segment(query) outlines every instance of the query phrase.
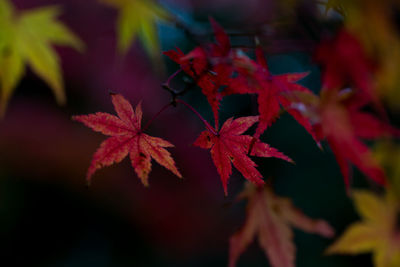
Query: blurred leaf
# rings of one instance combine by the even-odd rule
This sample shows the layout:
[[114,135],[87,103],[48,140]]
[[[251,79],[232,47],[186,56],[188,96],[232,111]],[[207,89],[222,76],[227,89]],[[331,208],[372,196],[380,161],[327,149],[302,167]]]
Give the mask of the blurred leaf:
[[391,187],[396,196],[400,199],[400,163],[399,165],[400,159],[400,146],[391,141],[385,140],[377,143],[374,147],[373,151],[374,155],[380,163],[385,169]]
[[355,191],[353,197],[353,199],[357,210],[363,220],[350,225],[342,236],[330,247],[325,251],[329,254],[355,254],[373,252],[373,259],[375,267],[395,267],[400,266],[400,232],[398,219],[400,210],[399,202],[388,192],[385,197],[380,197],[368,191]]
[[381,95],[383,95],[389,104],[396,109],[400,108],[400,93],[397,89],[400,85],[400,77],[397,72],[400,67],[400,36],[398,30],[398,25],[396,22],[396,16],[399,16],[400,8],[400,2],[396,0],[379,1],[371,0],[335,0],[333,1],[327,1],[331,8],[343,10],[345,26],[353,34],[359,38],[368,53],[378,63],[379,67],[376,77],[376,84]]
[[62,75],[58,56],[51,45],[54,44],[74,47],[76,49],[82,51],[84,46],[78,38],[68,29],[61,22],[57,21],[57,16],[61,13],[58,7],[45,7],[16,13],[8,0],[0,0],[0,25],[1,29],[0,38],[0,73],[1,91],[0,112],[4,115],[8,101],[23,75],[25,70],[25,64],[29,65],[35,73],[45,81],[52,89],[58,103],[63,105],[66,101]]
[[325,40],[319,44],[314,55],[314,59],[323,66],[322,83],[322,87],[332,90],[342,89],[350,85],[361,92],[361,93],[367,100],[371,100],[375,106],[376,110],[385,115],[385,112],[380,101],[378,92],[373,79],[374,75],[376,72],[376,67],[373,61],[366,52],[362,44],[358,38],[346,29],[341,29],[337,34],[333,40]]
[[117,9],[119,13],[117,24],[118,38],[118,45],[119,49],[122,53],[126,53],[132,43],[138,38],[139,38],[147,52],[147,53],[153,57],[157,57],[160,51],[159,43],[156,25],[156,21],[159,19],[166,20],[170,18],[169,13],[152,0],[99,0]]
[[354,164],[363,173],[369,178],[381,186],[386,186],[387,180],[383,168],[376,159],[367,145],[362,142],[362,139],[373,140],[394,135],[399,135],[398,130],[371,113],[366,112],[362,109],[366,106],[367,101],[363,101],[363,95],[354,94],[346,96],[346,89],[339,92],[328,90],[321,90],[321,101],[319,109],[321,121],[319,125],[321,132],[326,138],[339,165],[347,189],[350,189],[351,175],[351,168],[349,163]]
[[248,198],[247,213],[246,221],[242,229],[231,237],[230,242],[230,247],[229,266],[234,267],[239,257],[253,240],[257,234],[260,245],[269,259],[270,263],[272,267],[295,267],[295,252],[296,248],[293,239],[293,232],[291,227],[295,227],[301,229],[306,232],[318,234],[325,237],[333,237],[334,231],[328,223],[322,220],[314,220],[309,218],[296,208],[288,198],[283,198],[276,195],[269,186],[262,188],[256,188],[249,183],[246,189],[239,196]]

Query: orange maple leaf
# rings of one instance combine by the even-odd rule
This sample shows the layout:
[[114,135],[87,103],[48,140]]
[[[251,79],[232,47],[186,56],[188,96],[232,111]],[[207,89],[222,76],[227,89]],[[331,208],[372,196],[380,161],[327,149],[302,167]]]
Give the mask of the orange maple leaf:
[[270,186],[263,188],[256,188],[249,183],[244,191],[238,196],[241,198],[248,198],[247,213],[247,219],[242,229],[233,235],[230,240],[230,244],[229,267],[235,267],[238,259],[252,241],[256,235],[261,246],[269,260],[272,267],[295,267],[295,252],[296,248],[293,239],[293,232],[291,227],[295,227],[301,229],[306,232],[318,234],[325,237],[333,237],[334,231],[330,225],[323,220],[314,220],[304,215],[301,211],[294,207],[290,199],[280,197],[275,195]]
[[[227,184],[232,171],[231,163],[240,171],[245,178],[257,185],[263,185],[264,183],[262,176],[255,167],[257,166],[247,155],[251,143],[253,139],[250,135],[241,135],[250,128],[254,123],[258,122],[259,118],[258,116],[251,116],[235,119],[231,118],[226,121],[221,128],[218,134],[211,133],[209,130],[203,131],[194,144],[195,145],[205,149],[211,149],[211,155],[222,181],[224,189],[225,195],[227,195]],[[270,147],[268,144],[257,141],[252,148],[251,155],[261,157],[276,157],[290,162],[294,162],[288,157],[274,148]]]
[[90,180],[95,171],[103,167],[108,166],[121,161],[129,154],[132,166],[144,185],[148,187],[148,176],[151,169],[151,157],[180,178],[183,178],[175,165],[175,163],[170,154],[164,147],[173,147],[172,144],[160,138],[150,136],[143,133],[141,128],[142,112],[141,104],[137,104],[135,112],[130,103],[122,96],[118,94],[111,94],[112,102],[117,113],[118,117],[107,113],[98,112],[94,114],[77,116],[73,116],[72,119],[80,122],[96,131],[112,137],[107,139],[103,142],[95,153],[87,173],[87,180]]

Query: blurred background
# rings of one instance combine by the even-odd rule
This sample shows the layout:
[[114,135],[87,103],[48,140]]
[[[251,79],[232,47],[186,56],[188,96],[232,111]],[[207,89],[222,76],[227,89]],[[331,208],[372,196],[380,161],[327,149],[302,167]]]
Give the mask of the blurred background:
[[[176,146],[170,150],[184,178],[180,180],[158,164],[154,164],[149,178],[150,188],[145,188],[137,177],[128,160],[98,171],[93,178],[91,186],[87,188],[85,177],[92,155],[105,137],[71,120],[73,115],[94,113],[98,111],[114,113],[109,95],[110,91],[121,93],[135,106],[141,100],[144,111],[144,121],[148,121],[164,105],[170,101],[170,95],[159,86],[179,67],[165,56],[155,63],[150,59],[140,42],[134,42],[125,56],[117,51],[116,28],[117,11],[94,0],[12,0],[18,9],[26,9],[49,5],[61,5],[63,12],[60,19],[86,43],[86,49],[82,54],[70,48],[57,48],[61,60],[67,95],[67,105],[62,107],[57,105],[49,87],[29,70],[14,93],[5,116],[0,123],[0,251],[2,266],[227,266],[229,237],[243,225],[245,214],[245,202],[237,202],[234,197],[241,191],[245,179],[235,170],[229,184],[229,195],[225,198],[221,182],[208,151],[191,145],[204,128],[200,120],[183,107],[170,108],[153,123],[147,132],[170,141]],[[322,33],[321,27],[335,30],[341,22],[340,14],[332,12],[326,20],[322,8],[313,1],[222,0],[202,1],[164,0],[159,3],[191,27],[209,33],[208,17],[212,16],[227,29],[256,30],[264,32],[270,70],[275,74],[290,72],[311,71],[301,84],[318,93],[320,86],[320,70],[312,60],[312,52]],[[358,219],[351,202],[346,195],[339,169],[329,148],[320,151],[306,131],[285,113],[261,138],[297,161],[295,166],[276,159],[255,159],[265,179],[273,179],[277,193],[288,197],[310,217],[326,219],[340,233],[350,223]],[[297,249],[297,267],[371,266],[369,254],[355,257],[321,255],[331,240],[294,230]],[[162,51],[179,47],[186,53],[196,46],[182,30],[165,22],[158,27]],[[252,96],[229,96],[224,99],[221,110],[221,121],[233,117],[257,114]],[[239,260],[238,266],[269,266],[268,261],[255,241]],[[194,89],[183,97],[211,122],[211,110],[200,89]],[[254,45],[254,40],[245,36],[232,37],[232,42],[245,47]],[[365,186],[365,179],[355,170],[354,179],[355,186]],[[177,88],[184,86],[183,75],[178,75],[171,84]]]

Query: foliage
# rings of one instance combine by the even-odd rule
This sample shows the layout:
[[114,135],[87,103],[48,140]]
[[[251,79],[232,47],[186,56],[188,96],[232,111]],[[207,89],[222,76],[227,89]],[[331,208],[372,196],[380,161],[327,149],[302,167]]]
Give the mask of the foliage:
[[[97,170],[120,162],[127,157],[143,185],[147,188],[152,159],[180,178],[181,174],[167,148],[175,147],[169,141],[143,133],[154,123],[159,123],[159,115],[170,108],[183,107],[194,113],[205,128],[199,135],[193,145],[210,151],[215,168],[214,175],[219,175],[226,198],[234,166],[248,182],[238,199],[248,199],[245,223],[230,239],[229,266],[233,267],[256,236],[272,267],[296,267],[296,248],[292,227],[332,239],[335,232],[327,221],[310,219],[292,204],[290,197],[282,197],[273,183],[269,181],[271,174],[263,168],[256,168],[261,160],[254,157],[277,158],[292,163],[298,159],[293,160],[264,141],[271,128],[286,112],[304,129],[321,153],[331,154],[336,161],[344,181],[343,189],[353,201],[362,221],[354,223],[326,250],[326,254],[356,254],[372,252],[375,267],[394,267],[400,265],[400,236],[399,221],[400,204],[399,153],[394,140],[400,135],[400,131],[391,121],[398,110],[400,80],[397,73],[400,65],[399,1],[393,0],[376,2],[372,0],[282,1],[267,1],[275,16],[247,24],[241,16],[228,27],[222,27],[211,15],[205,31],[169,11],[156,1],[138,0],[99,0],[99,2],[117,10],[116,39],[119,52],[129,60],[128,50],[138,38],[154,64],[154,80],[161,64],[162,53],[174,63],[175,70],[161,85],[170,95],[170,100],[142,127],[142,102],[134,109],[126,98],[119,93],[111,93],[111,100],[117,115],[102,112],[86,115],[72,116],[73,120],[107,136],[94,154],[86,175],[88,183]],[[72,47],[83,52],[85,45],[58,18],[61,12],[59,7],[41,7],[30,10],[17,10],[9,0],[0,0],[0,108],[3,115],[15,89],[23,78],[26,65],[51,88],[59,104],[65,104],[66,100],[60,59],[52,45]],[[180,45],[173,50],[161,51],[157,27],[157,22],[168,22],[184,34],[185,38],[193,43],[190,49]],[[296,71],[286,64],[279,73],[273,70],[270,57],[275,51],[287,55],[300,49],[315,68]],[[201,95],[208,103],[214,122],[207,121],[188,99],[190,94]],[[235,96],[243,97],[250,94],[250,104],[245,111],[233,106],[233,115],[227,116],[226,105]],[[353,180],[353,164],[370,185],[353,191],[357,184]],[[164,126],[171,127],[178,125],[180,134],[189,123],[168,121]],[[307,79],[317,79],[318,89],[307,86]],[[290,132],[282,135],[294,140],[298,137]],[[318,188],[318,184],[304,182],[307,186]],[[144,68],[139,61],[133,63],[140,69]],[[254,126],[254,134],[244,134]],[[253,5],[246,2],[245,7],[250,9]],[[195,159],[196,155],[188,155],[188,159]],[[296,20],[305,24],[296,26]],[[95,59],[105,56],[96,54]],[[305,37],[298,32],[307,32]]]
[[394,267],[400,265],[400,240],[398,220],[399,214],[399,204],[398,200],[389,190],[383,198],[367,191],[356,191],[353,195],[354,202],[358,212],[364,221],[357,222],[349,226],[343,235],[332,245],[325,251],[329,254],[339,253],[352,254],[371,252],[373,253],[373,260],[376,267]]
[[160,19],[165,20],[171,19],[169,13],[152,0],[148,1],[149,0],[100,0],[100,1],[117,9],[119,14],[117,22],[118,44],[119,49],[122,53],[126,53],[131,44],[135,41],[136,38],[139,38],[147,52],[147,53],[153,57],[157,57],[160,49],[156,25],[156,21]]
[[280,197],[274,194],[269,185],[264,188],[257,188],[248,183],[246,189],[240,194],[240,198],[248,198],[247,213],[246,221],[242,229],[231,237],[230,242],[230,247],[229,266],[233,267],[236,266],[236,261],[253,239],[255,235],[257,235],[259,243],[269,260],[272,267],[290,267],[295,266],[295,252],[296,248],[293,239],[293,233],[290,227],[295,227],[309,233],[314,233],[326,237],[333,237],[334,231],[328,223],[322,220],[314,220],[307,217],[291,203],[290,199]]
[[89,181],[96,170],[109,165],[120,162],[129,154],[132,166],[144,185],[148,187],[148,176],[151,169],[151,159],[153,159],[182,179],[182,177],[175,165],[174,161],[165,147],[173,147],[172,144],[160,138],[150,136],[142,132],[141,122],[142,120],[142,110],[140,102],[136,107],[135,112],[127,100],[120,95],[116,94],[112,94],[111,96],[114,107],[119,117],[106,113],[97,113],[89,115],[74,116],[73,119],[82,123],[96,131],[112,137],[104,141],[94,155],[90,166],[87,173],[87,180]]
[[294,162],[292,160],[267,144],[257,141],[251,149],[252,137],[248,135],[242,135],[245,131],[258,121],[258,117],[254,116],[252,117],[244,117],[236,119],[231,118],[226,121],[218,132],[207,130],[201,133],[199,137],[194,144],[195,145],[205,149],[211,149],[211,155],[219,173],[223,184],[225,195],[227,195],[227,186],[229,178],[232,172],[231,163],[241,172],[244,177],[255,184],[262,186],[264,183],[262,179],[262,175],[255,169],[256,165],[247,155],[247,154],[251,148],[250,156],[267,157],[276,157],[290,162]]
[[4,114],[9,99],[24,74],[26,63],[39,76],[47,83],[52,90],[59,104],[65,104],[66,100],[63,81],[60,64],[60,60],[53,48],[51,44],[73,47],[82,52],[84,45],[66,26],[56,19],[60,13],[60,9],[56,7],[44,7],[31,10],[17,12],[8,0],[0,0],[0,28],[2,29],[0,33],[0,64],[1,100],[0,104],[1,114]]

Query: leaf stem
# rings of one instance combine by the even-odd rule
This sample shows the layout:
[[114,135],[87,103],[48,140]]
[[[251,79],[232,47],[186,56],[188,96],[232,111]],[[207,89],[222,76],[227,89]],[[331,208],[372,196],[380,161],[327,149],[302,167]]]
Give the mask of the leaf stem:
[[142,131],[145,131],[154,121],[158,116],[171,106],[173,105],[173,102],[171,102],[167,104],[160,109],[146,124],[142,129]]
[[184,105],[188,108],[203,122],[206,127],[213,135],[217,136],[219,135],[217,131],[204,119],[198,111],[194,109],[191,105],[184,101],[180,99],[176,99],[176,103],[180,103]]
[[167,80],[165,83],[165,85],[169,87],[172,80],[174,78],[183,70],[181,69],[179,69],[171,75]]

